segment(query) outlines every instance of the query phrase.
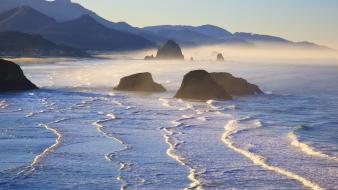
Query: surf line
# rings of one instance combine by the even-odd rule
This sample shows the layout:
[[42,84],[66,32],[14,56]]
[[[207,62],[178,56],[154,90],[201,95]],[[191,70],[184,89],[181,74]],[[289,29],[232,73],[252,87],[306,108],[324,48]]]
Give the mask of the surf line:
[[300,141],[295,133],[295,131],[294,131],[290,133],[289,132],[288,137],[291,141],[291,145],[295,147],[300,149],[303,152],[308,155],[317,157],[324,158],[330,160],[337,161],[338,163],[338,158],[333,156],[328,155],[319,151],[318,151],[311,147],[307,144]]
[[104,131],[103,128],[105,127],[104,124],[106,122],[112,121],[117,119],[117,118],[114,114],[110,113],[111,114],[106,114],[107,119],[102,120],[98,120],[92,123],[96,128],[96,130],[100,133],[104,135],[104,137],[115,141],[122,145],[123,147],[122,149],[105,155],[105,159],[109,161],[117,160],[120,166],[119,169],[119,174],[116,178],[121,184],[120,190],[124,190],[129,186],[128,184],[123,178],[121,174],[122,171],[126,170],[129,166],[130,164],[124,162],[116,157],[117,154],[122,152],[127,151],[131,149],[131,147],[125,143],[125,142],[118,138]]
[[34,158],[30,165],[23,170],[18,173],[18,175],[26,175],[34,171],[36,167],[46,156],[52,152],[59,146],[60,146],[62,137],[63,137],[63,134],[56,129],[49,126],[50,125],[62,122],[68,120],[68,119],[63,118],[65,119],[61,119],[45,124],[40,124],[40,127],[44,127],[46,129],[50,131],[56,135],[55,143],[50,146],[47,148],[41,153]]
[[185,126],[183,125],[185,124],[178,122],[183,119],[179,119],[181,120],[176,120],[172,121],[173,127],[164,128],[162,129],[164,138],[166,143],[169,146],[166,152],[168,156],[175,160],[180,164],[183,166],[187,167],[189,169],[189,173],[188,178],[191,182],[188,188],[185,188],[185,190],[191,189],[204,190],[201,186],[201,182],[196,178],[197,174],[196,169],[195,169],[187,163],[186,164],[185,159],[176,154],[175,151],[177,147],[178,146],[183,143],[173,137],[174,134],[180,134],[173,131],[173,129],[181,127]]
[[195,118],[194,114],[202,115],[198,112],[198,111],[194,109],[193,105],[187,103],[180,99],[176,102],[183,105],[183,107],[176,106],[176,104],[175,103],[175,107],[170,100],[166,98],[159,98],[158,100],[163,104],[161,105],[168,108],[172,108],[176,107],[179,111],[191,111],[195,113],[192,115],[181,115],[181,118],[176,120],[170,121],[173,126],[169,127],[165,127],[161,128],[165,142],[168,146],[166,153],[168,156],[177,162],[181,165],[188,168],[189,172],[188,176],[187,177],[191,182],[188,187],[184,188],[184,190],[195,189],[199,190],[203,190],[201,183],[197,178],[198,172],[189,164],[185,162],[185,158],[180,157],[176,152],[176,148],[185,142],[183,142],[173,136],[176,135],[181,135],[184,133],[180,132],[175,132],[174,129],[187,127],[186,126],[183,122],[183,121]]
[[238,124],[238,120],[230,120],[226,125],[224,128],[224,132],[222,136],[222,142],[226,145],[231,149],[241,154],[249,159],[256,165],[260,166],[265,169],[272,171],[290,178],[295,180],[301,183],[304,187],[315,190],[324,190],[324,188],[323,188],[317,184],[301,176],[291,172],[285,169],[274,166],[268,164],[266,158],[236,146],[234,142],[231,140],[231,136],[232,136],[239,132],[237,129]]
[[8,107],[8,103],[7,105],[6,100],[0,100],[0,109],[4,109]]

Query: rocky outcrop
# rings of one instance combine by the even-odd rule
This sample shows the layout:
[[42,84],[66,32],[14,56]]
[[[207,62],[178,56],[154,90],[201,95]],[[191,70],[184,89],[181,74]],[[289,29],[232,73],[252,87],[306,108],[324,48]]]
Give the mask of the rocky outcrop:
[[130,91],[149,92],[163,92],[167,90],[162,86],[162,85],[155,82],[154,81],[152,77],[151,73],[145,72],[147,73],[141,73],[135,74],[122,78],[118,86],[114,88],[115,90],[126,91]]
[[223,57],[222,53],[219,53],[217,56],[217,61],[224,61],[224,57]]
[[145,56],[144,60],[152,60],[156,58],[152,55],[148,56]]
[[19,91],[37,89],[38,87],[28,80],[21,69],[18,65],[12,62],[1,59],[0,60],[0,92],[13,91]]
[[159,49],[156,56],[156,59],[163,60],[183,60],[184,58],[184,56],[180,47],[175,41],[171,40],[169,40],[162,46]]
[[223,73],[211,73],[211,77],[231,95],[236,96],[252,95],[256,94],[263,93],[259,88],[258,86],[250,83],[246,80],[241,78],[237,78],[233,76],[229,73],[221,72]]
[[175,96],[177,98],[187,99],[200,100],[204,101],[212,99],[224,100],[228,100],[232,99],[231,95],[228,94],[223,87],[219,85],[216,81],[214,81],[210,74],[207,71],[203,70],[194,70],[196,71],[192,71],[185,75],[181,86]]

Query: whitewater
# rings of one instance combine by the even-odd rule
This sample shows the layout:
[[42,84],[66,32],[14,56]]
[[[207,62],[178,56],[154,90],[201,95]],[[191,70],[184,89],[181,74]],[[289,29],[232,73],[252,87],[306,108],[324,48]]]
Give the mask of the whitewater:
[[[338,85],[338,65],[336,61],[315,60],[306,65],[304,60],[282,60],[277,62],[246,60],[230,60],[220,63],[209,60],[199,61],[145,61],[128,55],[124,56],[119,55],[117,59],[95,59],[49,63],[19,63],[29,79],[38,85],[42,89],[26,92],[0,94],[0,189],[134,189],[194,189],[198,190],[219,189],[243,189],[247,190],[266,189],[311,189],[315,190],[338,189]],[[195,69],[205,69],[211,72],[230,72],[236,76],[245,78],[261,87],[266,94],[244,97],[236,97],[230,101],[218,101],[196,102],[172,98],[179,87],[184,74]],[[121,77],[139,72],[152,72],[155,81],[162,83],[169,92],[151,94],[113,91],[113,86],[117,85]]]

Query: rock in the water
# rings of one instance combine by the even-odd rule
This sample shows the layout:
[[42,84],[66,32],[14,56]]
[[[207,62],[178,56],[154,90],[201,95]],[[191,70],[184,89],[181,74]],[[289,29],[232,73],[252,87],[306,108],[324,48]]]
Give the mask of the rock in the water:
[[162,85],[155,82],[154,81],[152,77],[151,73],[145,72],[147,73],[140,73],[128,76],[121,79],[119,85],[113,89],[116,89],[114,90],[129,91],[150,92],[163,92],[167,90],[162,86]]
[[221,73],[211,73],[212,78],[221,86],[231,95],[238,96],[251,95],[256,94],[263,93],[259,88],[258,86],[250,83],[246,80],[241,78],[237,78],[228,73],[223,72]]
[[223,57],[222,53],[219,53],[217,56],[217,61],[224,61],[224,57]]
[[154,56],[152,55],[150,56],[145,56],[144,60],[153,60],[154,58]]
[[203,70],[194,70],[196,71],[192,71],[185,75],[182,84],[180,88],[175,96],[176,98],[189,99],[200,100],[204,101],[212,99],[224,100],[228,100],[232,99],[231,95],[228,94],[224,89],[224,88],[214,81],[210,74],[207,71]]
[[12,62],[1,59],[0,60],[0,92],[11,91],[19,91],[36,89],[39,88],[26,78],[24,74],[19,65],[16,64]]
[[175,41],[171,40],[169,40],[169,41],[159,48],[158,52],[157,53],[156,59],[169,60],[173,59],[174,60],[183,60],[184,58],[184,56],[180,47]]

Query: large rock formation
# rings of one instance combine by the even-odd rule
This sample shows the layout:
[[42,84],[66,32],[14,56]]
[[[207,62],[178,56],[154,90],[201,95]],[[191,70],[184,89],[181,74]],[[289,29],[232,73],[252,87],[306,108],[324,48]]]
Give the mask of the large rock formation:
[[195,70],[197,71],[192,71],[185,75],[181,86],[175,96],[176,98],[189,99],[200,100],[204,101],[212,99],[224,100],[228,100],[233,98],[225,91],[223,87],[219,85],[216,81],[214,81],[210,74],[207,71],[203,70]]
[[15,91],[28,90],[37,89],[37,86],[35,85],[26,78],[23,72],[20,67],[16,64],[12,62],[1,59],[0,60],[0,92],[11,91]]
[[127,91],[131,91],[150,92],[163,92],[167,90],[162,86],[162,85],[155,82],[154,81],[152,77],[151,73],[145,72],[147,73],[140,73],[128,76],[121,79],[119,85],[113,89],[115,89],[116,90]]
[[169,40],[169,41],[159,48],[158,53],[157,51],[156,59],[165,60],[183,60],[184,58],[184,56],[180,47],[175,41],[171,40]]
[[224,61],[224,57],[223,57],[222,53],[219,53],[217,56],[217,61]]
[[146,56],[145,56],[144,60],[154,60],[156,58],[152,55],[149,56],[150,55],[148,55]]
[[211,73],[212,78],[221,86],[231,95],[238,96],[251,95],[261,93],[263,93],[259,88],[258,86],[250,83],[246,80],[241,78],[237,78],[233,76],[229,73],[221,72],[223,73]]

